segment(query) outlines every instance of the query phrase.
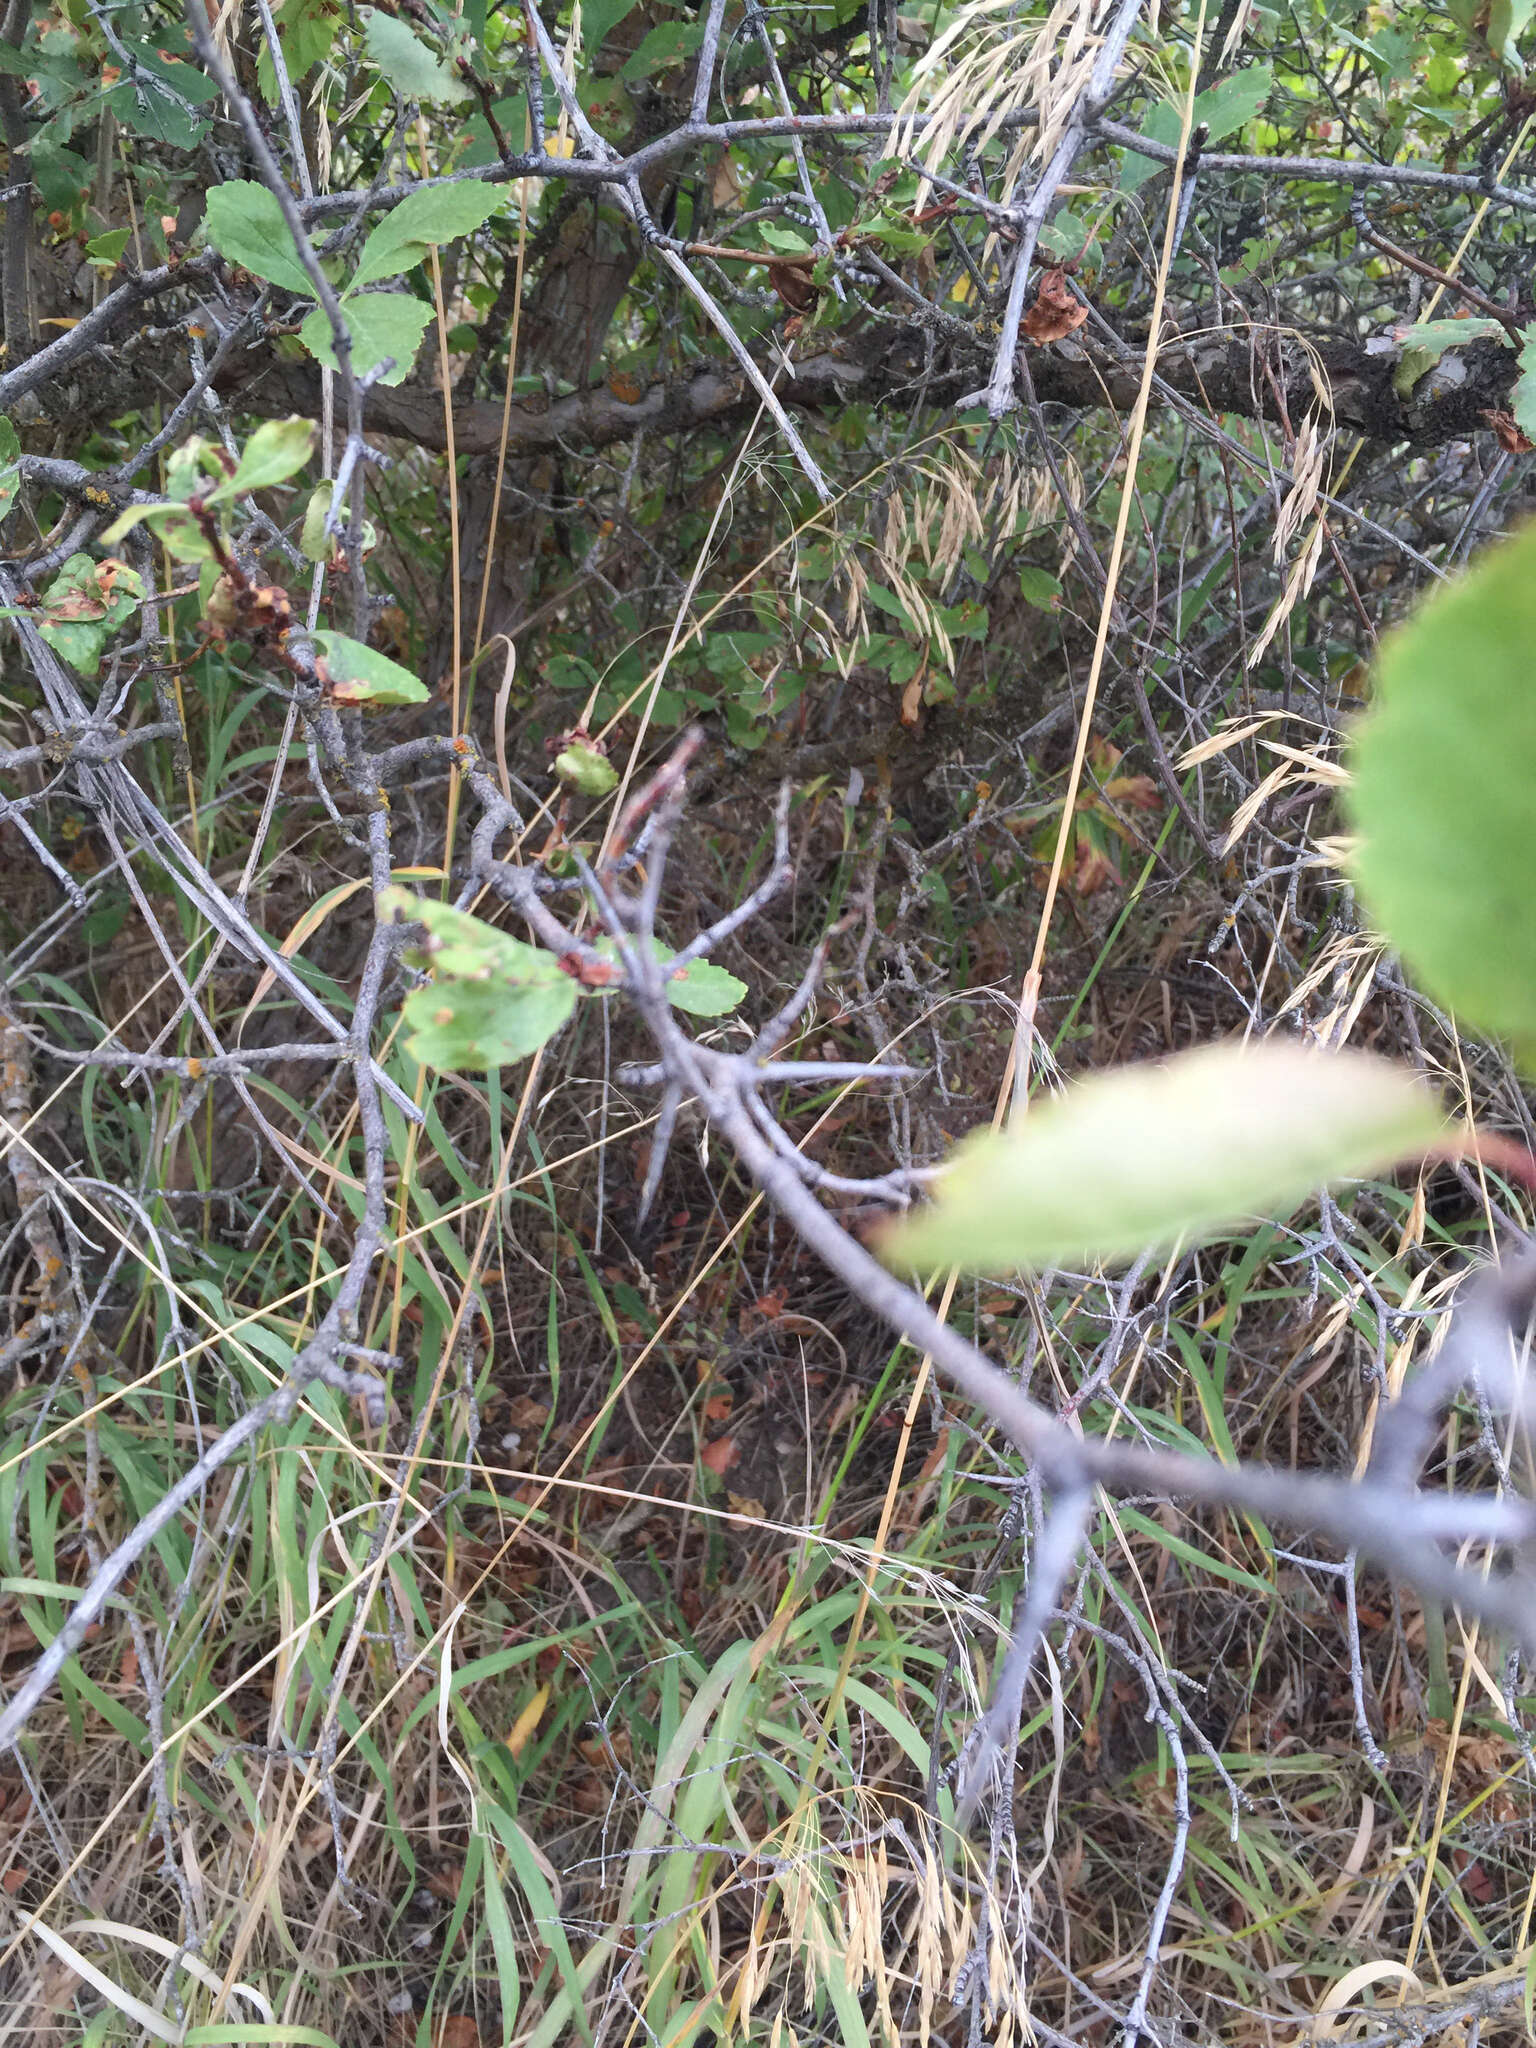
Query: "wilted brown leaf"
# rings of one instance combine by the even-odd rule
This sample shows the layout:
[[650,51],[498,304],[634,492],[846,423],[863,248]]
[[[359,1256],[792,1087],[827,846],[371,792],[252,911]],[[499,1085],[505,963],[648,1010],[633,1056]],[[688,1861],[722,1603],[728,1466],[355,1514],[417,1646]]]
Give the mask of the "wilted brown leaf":
[[783,303],[795,314],[804,314],[814,307],[819,294],[807,271],[801,266],[789,263],[775,262],[768,265],[768,280]]
[[1083,840],[1078,840],[1075,862],[1071,878],[1071,886],[1078,895],[1085,898],[1093,895],[1119,879],[1111,862],[1105,853]]
[[1064,339],[1084,324],[1088,316],[1086,307],[1079,302],[1068,283],[1064,269],[1056,265],[1042,273],[1034,301],[1025,315],[1022,331],[1027,340],[1037,345],[1044,345]]
[[1506,409],[1486,409],[1480,415],[1494,432],[1502,449],[1510,453],[1522,453],[1531,452],[1534,444],[1521,428],[1512,412]]
[[728,149],[716,165],[711,176],[711,202],[716,211],[738,210],[742,203],[742,182]]
[[707,1445],[701,1453],[701,1462],[707,1470],[719,1477],[723,1476],[741,1457],[741,1447],[738,1441],[726,1434]]

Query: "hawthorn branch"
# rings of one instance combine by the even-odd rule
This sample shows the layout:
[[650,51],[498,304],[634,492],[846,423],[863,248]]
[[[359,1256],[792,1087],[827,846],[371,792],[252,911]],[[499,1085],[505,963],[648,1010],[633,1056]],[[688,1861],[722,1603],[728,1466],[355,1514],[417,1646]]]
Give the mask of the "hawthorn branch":
[[987,389],[987,407],[994,421],[1013,409],[1015,402],[1015,368],[1025,297],[1038,238],[1058,194],[1089,141],[1094,124],[1114,90],[1116,74],[1141,11],[1143,0],[1123,0],[1107,30],[1086,84],[1067,121],[1062,137],[1017,217],[1020,235],[1004,314]]
[[[756,1099],[762,1071],[753,1054],[726,1054],[687,1037],[667,1000],[664,969],[649,942],[673,833],[681,813],[684,778],[680,763],[697,743],[689,738],[641,796],[659,805],[645,888],[637,897],[605,887],[602,907],[612,925],[640,942],[623,946],[624,988],[657,1046],[667,1117],[689,1096],[732,1149],[745,1171],[803,1241],[862,1305],[937,1367],[1029,1459],[1046,1489],[1068,1501],[1094,1487],[1231,1509],[1325,1537],[1491,1624],[1536,1652],[1536,1591],[1520,1573],[1500,1577],[1452,1561],[1441,1544],[1515,1544],[1536,1536],[1536,1505],[1523,1498],[1419,1490],[1412,1452],[1402,1458],[1389,1483],[1370,1476],[1356,1480],[1250,1464],[1231,1465],[1194,1453],[1081,1436],[1046,1410],[932,1308],[920,1292],[878,1262],[817,1200],[803,1173],[765,1133]],[[1420,1393],[1419,1406],[1450,1396],[1440,1383]]]

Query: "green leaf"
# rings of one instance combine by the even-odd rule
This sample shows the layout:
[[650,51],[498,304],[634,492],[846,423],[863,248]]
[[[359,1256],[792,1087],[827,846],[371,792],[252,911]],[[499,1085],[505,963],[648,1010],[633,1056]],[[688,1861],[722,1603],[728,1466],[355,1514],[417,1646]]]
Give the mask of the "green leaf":
[[1467,574],[1439,591],[1380,646],[1375,706],[1357,730],[1347,804],[1359,841],[1353,863],[1366,909],[1427,989],[1474,1027],[1513,1039],[1529,1063],[1536,1059],[1536,894],[1530,887],[1532,792],[1536,787],[1536,690],[1532,690],[1532,649],[1536,644],[1536,527],[1490,552]]
[[649,30],[637,48],[620,69],[619,77],[627,83],[643,80],[683,62],[702,43],[703,21],[684,22],[672,20],[661,22]]
[[1058,610],[1062,593],[1062,584],[1047,571],[1025,563],[1018,570],[1021,596],[1032,606],[1049,611]]
[[471,92],[408,26],[378,8],[366,8],[362,11],[365,51],[399,99],[427,104],[457,104],[471,99]]
[[597,53],[609,32],[633,10],[638,0],[586,0],[582,10],[582,37],[588,55]]
[[69,214],[79,205],[83,205],[93,188],[93,170],[85,159],[46,133],[42,133],[32,142],[28,159],[39,199],[45,209]]
[[1398,330],[1397,337],[1403,351],[1393,376],[1393,386],[1399,397],[1408,398],[1421,378],[1437,364],[1448,349],[1479,339],[1502,337],[1506,331],[1499,321],[1483,316],[1464,319],[1446,319],[1426,321]]
[[433,986],[412,992],[402,1010],[411,1054],[427,1067],[448,1070],[487,1070],[517,1061],[537,1051],[569,1019],[578,999],[577,987],[552,954],[525,944],[457,909],[392,888],[380,894],[380,917],[424,923],[429,933],[421,952],[435,973]]
[[85,250],[86,257],[94,262],[116,267],[131,237],[131,229],[117,229],[99,235],[88,241]]
[[1528,328],[1517,360],[1521,374],[1512,391],[1510,403],[1512,412],[1518,426],[1529,439],[1536,441],[1536,328]]
[[201,526],[178,504],[136,505],[123,511],[101,535],[103,545],[114,546],[140,523],[149,523],[173,559],[186,562],[215,560],[213,550]]
[[[1259,63],[1229,77],[1196,96],[1193,110],[1192,129],[1204,124],[1208,131],[1207,146],[1214,146],[1247,124],[1265,105],[1273,86],[1272,67]],[[1164,100],[1152,108],[1142,125],[1142,134],[1148,139],[1176,148],[1182,128],[1182,105]],[[1127,152],[1122,160],[1120,186],[1123,191],[1134,191],[1167,166],[1156,160]]]
[[265,186],[249,181],[233,181],[213,187],[207,194],[205,226],[209,242],[227,260],[284,289],[311,298],[314,287],[302,266],[296,245],[275,196]]
[[[406,293],[372,293],[345,300],[343,313],[352,341],[352,368],[359,375],[392,358],[394,367],[377,380],[383,385],[398,385],[410,372],[421,337],[432,316],[432,307]],[[300,338],[316,359],[332,368],[340,368],[333,348],[330,322],[318,306],[307,315],[300,328]]]
[[139,574],[120,561],[110,557],[99,563],[87,554],[79,553],[69,558],[48,590],[39,627],[42,638],[86,679],[94,679],[99,672],[101,654],[110,637],[131,617],[144,595]]
[[263,423],[249,439],[240,457],[236,473],[208,496],[209,504],[284,482],[308,461],[316,432],[313,422],[297,417]]
[[210,479],[215,489],[225,483],[231,474],[222,444],[208,437],[195,434],[171,453],[166,462],[166,497],[186,503],[196,496],[211,497]]
[[777,222],[766,221],[758,223],[758,232],[771,250],[790,255],[808,256],[813,253],[814,244],[811,238]]
[[[301,531],[300,550],[310,562],[331,562],[337,560],[345,546],[349,525],[348,511],[344,502],[340,509],[336,527],[326,530],[333,494],[333,485],[325,482],[312,492],[307,504]],[[372,522],[365,520],[362,524],[359,542],[361,555],[366,559],[378,546],[378,534]]]
[[1133,1066],[1091,1076],[1052,1101],[1035,1104],[1006,1131],[966,1139],[939,1179],[933,1203],[889,1231],[881,1253],[892,1266],[998,1274],[1127,1258],[1267,1214],[1287,1214],[1327,1181],[1376,1173],[1432,1147],[1443,1126],[1436,1105],[1405,1069],[1362,1052],[1326,1053],[1271,1039],[1248,1047],[1223,1044],[1180,1055],[1163,1064]]
[[[1170,102],[1164,100],[1152,108],[1143,122],[1141,132],[1147,139],[1171,148],[1177,146],[1182,126],[1180,110]],[[1123,158],[1119,182],[1122,191],[1133,192],[1168,166],[1156,159],[1141,156],[1128,151]]]
[[328,483],[317,487],[310,495],[301,532],[300,548],[306,559],[316,564],[330,559],[334,544],[326,529],[333,493],[333,487]]
[[588,744],[573,742],[556,757],[553,766],[555,775],[579,794],[594,798],[602,797],[618,784],[619,776],[607,756]]
[[1517,40],[1530,25],[1536,0],[1491,0],[1486,38],[1490,48],[1501,63],[1518,74],[1524,73],[1524,65],[1517,47]]
[[215,2024],[193,2026],[178,2037],[186,2048],[240,2048],[240,2044],[251,2044],[254,2048],[322,2048],[336,2048],[335,2038],[330,2034],[308,2026],[290,2022],[276,2023],[259,2022],[237,2023],[222,2021]]
[[1065,208],[1040,231],[1039,244],[1059,262],[1079,262],[1095,238],[1094,225]]
[[7,416],[0,415],[0,519],[10,510],[19,492],[21,480],[20,459],[22,451],[15,427]]
[[[286,0],[274,13],[279,40],[289,76],[297,86],[315,65],[330,56],[342,16],[334,0]],[[264,41],[258,57],[258,87],[269,105],[277,101],[276,75],[269,50]]]
[[[723,1015],[736,1008],[747,993],[747,985],[727,970],[703,959],[691,961],[667,980],[666,993],[673,1006],[689,1014],[704,1016]],[[663,966],[675,960],[675,950],[653,937],[650,943],[653,957]],[[619,957],[617,945],[609,938],[600,936],[595,942],[596,951],[617,964]]]
[[1267,64],[1255,64],[1222,80],[1196,96],[1194,111],[1194,125],[1204,124],[1208,130],[1208,145],[1212,147],[1240,130],[1264,108],[1273,87],[1273,68]]
[[480,181],[464,181],[456,184],[424,188],[411,194],[375,227],[364,246],[356,273],[348,286],[349,293],[364,284],[401,274],[424,259],[429,249],[476,231],[503,203],[505,193]]
[[933,238],[931,234],[913,227],[910,222],[884,211],[860,226],[860,236],[875,240],[895,254],[913,254],[930,246]]
[[[747,985],[727,970],[707,960],[700,959],[689,962],[681,973],[668,981],[666,991],[670,1004],[688,1014],[704,1017],[724,1015],[737,1008],[747,993]],[[658,947],[658,953],[664,961],[672,957],[666,949]]]
[[120,46],[129,63],[127,75],[102,95],[103,103],[134,133],[179,149],[193,149],[208,131],[208,119],[197,110],[217,96],[216,85],[198,65],[176,55],[161,38],[154,43],[125,41]]
[[1272,1600],[1276,1591],[1273,1583],[1231,1564],[1227,1560],[1188,1541],[1134,1508],[1117,1508],[1127,1525],[1198,1572],[1206,1572]]
[[387,656],[339,632],[327,629],[314,629],[309,636],[319,650],[330,694],[337,701],[349,704],[365,703],[383,707],[428,702],[431,693],[413,674]]

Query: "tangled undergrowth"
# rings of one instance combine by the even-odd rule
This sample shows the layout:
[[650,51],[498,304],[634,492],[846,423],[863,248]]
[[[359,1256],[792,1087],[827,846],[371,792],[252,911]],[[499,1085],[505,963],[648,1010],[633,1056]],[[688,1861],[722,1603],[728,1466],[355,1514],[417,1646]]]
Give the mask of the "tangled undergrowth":
[[[425,1121],[392,1123],[391,1242],[364,1320],[396,1365],[384,1427],[322,1384],[171,1526],[44,1709],[0,1811],[12,1907],[58,1931],[6,1963],[24,2036],[68,2035],[92,1941],[106,1941],[116,2011],[202,1988],[208,2018],[319,2027],[337,2041],[431,2038],[541,2040],[712,2037],[727,2014],[754,2039],[964,2038],[973,2011],[991,2038],[1115,2039],[1136,2001],[1187,2039],[1299,2040],[1338,1986],[1407,1986],[1412,2021],[1519,2031],[1529,1908],[1529,1782],[1513,1679],[1475,1630],[1246,1519],[1125,1500],[1103,1513],[1027,1716],[1011,1836],[954,1868],[935,1850],[930,1801],[983,1703],[1029,1554],[1033,1491],[961,1402],[882,1336],[685,1121],[649,1220],[637,1219],[655,1111],[614,1076],[631,1048],[623,1016],[585,1013],[579,1035],[528,1072],[428,1082],[393,1038],[382,1058]],[[187,1061],[169,1082],[47,1059],[35,1045],[151,1044],[176,1010],[153,950],[89,932],[75,955],[55,946],[8,1027],[18,1306],[35,1290],[40,1233],[59,1231],[50,1286],[17,1321],[3,1452],[6,1648],[19,1667],[60,1626],[71,1589],[210,1434],[270,1387],[311,1327],[358,1198],[355,1119],[274,1062],[260,1100],[308,1181],[272,1181],[244,1105]],[[1521,1199],[1461,1166],[1114,1277],[962,1286],[948,1312],[1045,1402],[1093,1433],[1144,1433],[1292,1466],[1349,1467],[1385,1398],[1432,1344],[1447,1297]],[[1033,877],[1004,763],[946,762],[925,784],[926,830],[831,782],[792,801],[793,893],[721,953],[764,1014],[787,994],[815,934],[839,930],[803,1048],[821,1060],[901,1053],[926,1071],[893,1101],[845,1086],[793,1104],[785,1128],[822,1168],[850,1178],[928,1155],[988,1112],[1011,1046]],[[1045,1074],[1161,1053],[1280,1016],[1411,1051],[1494,1124],[1519,1114],[1508,1072],[1415,999],[1348,920],[1336,877],[1305,845],[1254,853],[1218,896],[1156,850],[1162,808],[1137,791],[1140,865],[1119,884],[1077,891],[1037,1011]],[[679,931],[743,894],[771,856],[772,811],[714,802],[709,762],[666,910]],[[291,1018],[251,1010],[257,975],[175,933],[218,1033],[243,1044],[291,1037]],[[326,995],[343,1004],[359,963],[345,902],[322,890],[304,950]],[[305,931],[300,850],[274,844],[262,928]],[[1483,1428],[1468,1414],[1443,1450],[1446,1475],[1483,1477]],[[442,829],[443,782],[417,793],[422,847]],[[49,1363],[78,1296],[88,1301],[64,1376]],[[224,746],[258,752],[259,700]]]

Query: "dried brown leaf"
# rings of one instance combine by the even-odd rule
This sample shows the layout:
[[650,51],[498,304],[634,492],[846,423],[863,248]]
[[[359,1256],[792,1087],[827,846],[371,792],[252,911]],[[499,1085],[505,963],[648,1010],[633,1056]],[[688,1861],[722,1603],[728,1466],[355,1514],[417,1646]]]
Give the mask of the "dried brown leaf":
[[1065,339],[1083,325],[1088,317],[1087,309],[1072,292],[1063,268],[1055,266],[1042,273],[1034,300],[1023,320],[1022,331],[1026,340],[1037,345],[1044,345]]

